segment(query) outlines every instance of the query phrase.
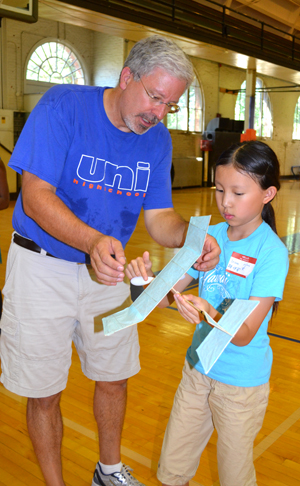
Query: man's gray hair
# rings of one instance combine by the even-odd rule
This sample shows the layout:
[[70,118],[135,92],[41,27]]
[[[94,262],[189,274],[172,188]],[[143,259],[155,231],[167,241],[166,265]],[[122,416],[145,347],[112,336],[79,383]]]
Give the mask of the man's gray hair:
[[150,37],[142,39],[135,44],[131,50],[125,62],[123,67],[129,67],[134,76],[134,79],[138,81],[139,77],[150,75],[156,68],[160,68],[166,71],[172,76],[186,81],[186,87],[188,88],[192,82],[194,77],[194,70],[191,62],[180,47],[176,43],[169,39],[158,35],[155,35]]

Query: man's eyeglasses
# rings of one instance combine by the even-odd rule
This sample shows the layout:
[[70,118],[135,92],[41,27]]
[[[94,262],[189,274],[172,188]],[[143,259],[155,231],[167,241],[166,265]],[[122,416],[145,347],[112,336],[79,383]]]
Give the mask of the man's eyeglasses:
[[180,106],[176,104],[171,102],[167,103],[161,100],[162,99],[158,97],[150,94],[146,88],[139,74],[137,74],[138,77],[141,82],[144,89],[149,98],[151,99],[153,104],[157,106],[164,104],[168,107],[170,115],[176,113],[180,111]]

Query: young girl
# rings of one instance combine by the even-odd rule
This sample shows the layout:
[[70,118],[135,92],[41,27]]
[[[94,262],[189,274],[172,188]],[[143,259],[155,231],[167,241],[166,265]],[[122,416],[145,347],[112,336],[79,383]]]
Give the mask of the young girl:
[[[204,273],[191,269],[185,277],[176,284],[175,289],[180,292],[195,278],[199,279],[199,297],[169,293],[160,303],[160,307],[168,305],[175,299],[180,313],[187,321],[197,324],[191,345],[187,352],[182,380],[176,393],[170,418],[165,434],[157,475],[159,480],[165,485],[176,486],[187,485],[196,473],[202,453],[215,427],[218,433],[217,452],[219,477],[221,486],[253,486],[257,485],[253,459],[253,442],[262,425],[268,401],[272,354],[267,333],[268,323],[282,296],[288,268],[288,252],[276,233],[275,216],[271,203],[280,187],[279,178],[279,164],[275,153],[265,143],[252,141],[234,145],[224,152],[217,161],[215,177],[217,206],[225,222],[209,227],[209,233],[215,237],[221,249],[220,261],[214,270]],[[197,310],[187,302],[191,301],[197,308],[204,310],[217,321],[236,298],[255,300],[259,302],[206,376],[196,351],[211,329]],[[142,257],[131,262],[126,271],[130,279],[136,275],[153,275],[148,251]],[[247,262],[247,272],[243,262]]]

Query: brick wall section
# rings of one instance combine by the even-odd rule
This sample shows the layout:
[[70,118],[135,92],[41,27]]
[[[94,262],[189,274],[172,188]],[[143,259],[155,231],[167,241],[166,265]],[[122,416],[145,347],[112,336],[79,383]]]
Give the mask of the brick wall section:
[[118,83],[119,77],[123,64],[123,50],[124,40],[117,37],[97,32],[94,32],[94,53],[93,76],[93,84],[97,86],[106,86],[115,87]]

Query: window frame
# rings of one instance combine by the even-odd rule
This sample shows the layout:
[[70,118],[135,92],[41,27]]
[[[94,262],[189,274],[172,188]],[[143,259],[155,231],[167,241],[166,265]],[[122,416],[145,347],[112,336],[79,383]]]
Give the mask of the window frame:
[[[300,95],[296,101],[294,113],[293,125],[292,140],[295,141],[300,141]],[[295,130],[295,128],[296,120],[295,122],[296,112],[298,117],[297,126],[298,129]],[[298,134],[296,133],[297,131],[298,133]]]
[[[45,93],[48,89],[52,87],[62,83],[54,83],[45,81],[26,79],[28,65],[33,55],[37,49],[41,46],[45,44],[52,43],[60,44],[64,46],[69,49],[75,55],[78,62],[83,73],[84,79],[84,85],[89,84],[89,79],[86,67],[84,62],[82,58],[78,53],[76,48],[67,41],[54,38],[44,38],[33,46],[26,58],[24,69],[24,94],[41,94]],[[70,83],[64,83],[65,85]]]
[[[164,122],[165,126],[172,132],[185,133],[194,133],[199,134],[203,133],[204,127],[204,96],[202,86],[197,76],[196,75],[191,85],[183,94],[180,99],[178,104],[182,107],[179,112],[174,114],[169,114],[165,117]],[[198,88],[201,101],[201,107],[197,111],[201,114],[200,129],[199,131],[195,131],[194,129],[190,130],[190,87]],[[178,128],[178,118],[185,114],[186,128]],[[168,126],[168,119],[172,120],[176,119],[176,128],[172,128],[172,126]],[[185,97],[185,103],[181,100]],[[194,85],[195,81],[197,83],[195,87]],[[195,116],[194,119],[193,117],[195,126]]]
[[[256,129],[257,137],[267,139],[272,139],[273,133],[273,120],[272,105],[270,97],[268,92],[264,91],[265,86],[264,82],[260,77],[256,76],[255,99],[254,129]],[[246,80],[244,80],[242,84],[236,100],[234,112],[235,114],[235,119],[241,120],[245,120],[246,93]],[[265,124],[264,122],[265,116],[270,116],[271,117],[269,130],[270,134],[264,135],[263,133]],[[241,100],[242,95],[243,99],[244,106],[243,113],[239,108],[239,115],[237,115],[237,104],[241,105],[241,101],[239,101],[239,96]],[[260,112],[259,126],[257,129],[257,112]],[[270,114],[264,115],[265,112],[264,109],[266,106]],[[259,106],[257,106],[258,100],[259,99]]]

